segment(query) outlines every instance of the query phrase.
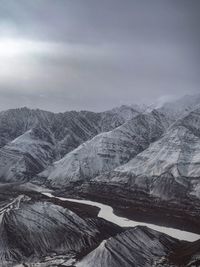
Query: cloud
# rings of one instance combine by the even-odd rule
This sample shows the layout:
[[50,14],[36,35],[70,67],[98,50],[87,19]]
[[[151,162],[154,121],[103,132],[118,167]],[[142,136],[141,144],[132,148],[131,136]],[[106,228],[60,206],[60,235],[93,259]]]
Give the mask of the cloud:
[[123,1],[119,0],[78,0],[74,1],[68,0],[46,0],[42,1],[38,0],[31,1],[23,0],[14,1],[8,0],[2,0],[0,4],[0,49],[4,39],[10,39],[17,43],[18,52],[6,57],[4,52],[0,51],[0,99],[1,109],[8,107],[25,105],[56,111],[70,109],[82,109],[103,110],[121,104],[128,104],[136,102],[151,102],[158,98],[162,99],[166,95],[178,96],[188,93],[195,93],[199,88],[200,77],[199,73],[200,65],[199,54],[200,40],[199,33],[200,19],[199,15],[200,7],[200,2],[196,0],[187,1],[171,0],[167,1],[153,0],[127,0]]

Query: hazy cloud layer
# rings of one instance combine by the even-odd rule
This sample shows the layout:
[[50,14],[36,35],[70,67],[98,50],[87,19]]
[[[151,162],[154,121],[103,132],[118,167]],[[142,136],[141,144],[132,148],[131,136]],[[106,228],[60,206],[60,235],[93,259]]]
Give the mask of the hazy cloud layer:
[[166,1],[158,0],[62,0],[1,0],[0,6],[0,109],[22,106],[36,107],[56,111],[75,109],[103,110],[118,105],[142,102],[150,103],[159,98],[163,100],[169,96],[179,96],[189,93],[199,92],[200,76],[199,70],[200,66],[200,36],[199,32],[200,24],[200,0],[170,0]]

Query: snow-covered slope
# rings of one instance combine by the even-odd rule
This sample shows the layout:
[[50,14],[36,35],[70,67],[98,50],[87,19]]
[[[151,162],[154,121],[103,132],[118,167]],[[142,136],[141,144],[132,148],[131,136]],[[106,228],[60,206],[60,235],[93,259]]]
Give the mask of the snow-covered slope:
[[167,267],[194,266],[189,263],[198,264],[200,252],[198,241],[192,243],[178,240],[143,226],[139,226],[134,228],[124,229],[102,219],[98,218],[81,218],[73,212],[68,209],[61,207],[66,203],[53,204],[50,199],[45,199],[40,195],[33,192],[26,193],[10,192],[7,187],[7,192],[1,188],[0,199],[0,266],[10,267],[13,266],[30,266],[34,267],[39,266],[43,267],[54,266],[103,267],[116,267],[120,266],[129,267],[153,267]]
[[61,155],[62,156],[75,148],[82,143],[90,139],[99,133],[111,130],[127,121],[126,113],[129,113],[128,119],[138,115],[139,111],[125,105],[123,108],[117,108],[113,110],[98,113],[87,111],[82,111],[78,112],[74,111],[70,111],[62,113],[54,113],[37,109],[35,110],[26,108],[12,109],[0,112],[0,147],[2,147],[27,131],[38,126],[39,125],[47,129],[52,132],[52,134],[57,142],[57,145]]
[[171,238],[158,232],[152,230],[145,227],[135,227],[107,240],[102,242],[98,248],[93,251],[77,264],[77,267],[123,267],[143,267],[170,266],[167,258],[169,253],[178,245],[178,241]]
[[[60,255],[61,259],[67,257],[72,257],[83,252],[90,251],[101,242],[103,238],[107,235],[109,236],[123,230],[116,228],[115,224],[112,231],[112,224],[103,221],[97,222],[93,219],[94,222],[88,221],[80,217],[73,212],[60,206],[53,204],[50,202],[32,199],[26,195],[19,195],[16,197],[8,198],[1,202],[0,200],[0,266],[15,266],[15,264],[26,262],[26,266],[59,266],[50,263],[52,257],[52,259]],[[39,262],[40,260],[46,262],[48,265],[43,265],[39,263],[35,265],[30,265],[35,262]],[[108,227],[108,230],[106,234],[103,231],[104,227]]]
[[[77,112],[73,111],[55,114],[50,112],[39,110],[33,110],[26,108],[22,108],[18,109],[14,109],[2,112],[0,112],[0,181],[18,181],[31,178],[35,174],[41,171],[54,161],[60,158],[68,152],[72,150],[82,143],[93,137],[101,132],[110,130],[124,123],[125,119],[119,112],[110,111],[99,113],[85,111]],[[131,109],[131,117],[139,113]]]
[[[161,116],[161,112],[143,113],[144,109],[136,106],[123,106],[107,111],[98,113],[86,111],[77,112],[73,111],[55,114],[50,112],[25,108],[16,109],[0,112],[0,176],[2,181],[8,181],[23,179],[21,173],[25,173],[28,177],[41,171],[53,161],[56,161],[53,167],[49,168],[45,175],[53,185],[54,183],[59,185],[71,180],[76,181],[80,179],[89,179],[115,168],[127,162],[137,154],[147,148],[150,143],[160,138],[167,126],[181,116],[191,110],[200,103],[200,97],[198,96],[187,96],[175,102],[166,104],[160,109],[165,115]],[[51,140],[46,147],[43,139],[37,138],[37,142],[32,140],[27,141],[28,132],[34,130],[39,132],[42,128],[50,137]],[[196,185],[196,194],[199,194],[199,185]],[[185,127],[190,125],[190,121],[185,121]],[[59,176],[59,182],[54,181]]]
[[152,144],[148,148],[126,164],[117,168],[112,172],[106,174],[96,178],[95,181],[100,183],[102,182],[127,186],[132,190],[142,190],[152,195],[167,199],[179,197],[186,197],[189,193],[198,196],[200,195],[199,189],[200,183],[200,109],[197,109],[171,126],[162,138]]
[[173,120],[177,120],[177,119],[185,116],[190,112],[200,107],[200,94],[195,94],[197,95],[186,95],[178,99],[171,102],[164,103],[161,107],[157,109],[164,114],[169,117]]
[[83,258],[76,266],[79,267],[141,267],[186,267],[199,266],[200,254],[200,241],[190,242],[182,242],[148,228],[139,226],[127,230],[120,233],[115,236],[103,241],[97,248]]
[[55,157],[56,152],[54,146],[55,144],[53,138],[48,130],[42,128],[38,126],[39,127],[29,130],[9,143],[7,145],[0,149],[0,182],[17,182],[25,180],[29,180],[32,176],[41,171],[48,166],[52,162]]
[[107,112],[104,112],[108,114],[109,113],[118,115],[119,119],[120,117],[123,122],[124,120],[124,122],[129,120],[133,118],[140,113],[144,112],[143,111],[143,109],[136,105],[129,106],[127,105],[122,105],[122,106],[114,108],[111,110]]
[[20,108],[18,109],[12,109],[5,111],[0,112],[0,147],[2,147],[8,143],[24,133],[37,125],[42,125],[46,128],[50,128],[51,121],[53,120],[54,114],[50,112],[39,110],[33,110],[26,108]]
[[141,114],[112,131],[100,134],[89,141],[83,144],[76,149],[69,153],[62,159],[56,162],[41,174],[40,176],[47,178],[51,186],[59,187],[63,187],[71,182],[75,182],[81,180],[88,180],[104,172],[109,171],[122,164],[127,162],[136,155],[148,147],[150,143],[158,139],[164,132],[168,125],[168,123],[164,116],[156,111],[154,111],[150,114]]

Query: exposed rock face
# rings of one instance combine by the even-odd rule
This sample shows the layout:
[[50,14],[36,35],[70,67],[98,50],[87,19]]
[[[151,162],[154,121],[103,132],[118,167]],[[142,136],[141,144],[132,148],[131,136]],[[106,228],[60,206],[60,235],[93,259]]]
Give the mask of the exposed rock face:
[[83,144],[76,149],[69,153],[59,161],[56,162],[41,174],[42,177],[47,177],[49,183],[54,187],[62,187],[72,182],[81,181],[86,181],[93,178],[98,175],[114,169],[118,166],[125,163],[142,151],[148,147],[150,143],[158,139],[164,132],[169,125],[164,116],[156,111],[149,114],[141,114],[130,120],[112,131],[99,134],[89,141]]
[[[199,96],[191,97],[188,96],[173,103],[166,104],[160,109],[165,115],[154,111],[150,114],[140,114],[146,109],[135,106],[122,106],[105,112],[97,113],[85,111],[78,112],[73,111],[55,114],[50,112],[39,110],[33,110],[26,108],[8,110],[0,113],[0,145],[2,158],[0,162],[0,177],[1,181],[14,181],[28,179],[40,172],[54,161],[56,161],[54,165],[48,169],[44,176],[49,178],[51,185],[58,187],[70,181],[87,180],[106,172],[126,163],[136,155],[147,148],[149,144],[160,138],[169,124],[199,104],[200,100]],[[46,132],[51,140],[45,140],[47,145],[44,149],[43,139],[38,136],[38,145],[34,144],[37,149],[33,148],[33,140],[30,150],[26,149],[22,153],[21,145],[24,146],[22,140],[26,136],[28,131],[33,131]],[[197,127],[190,125],[190,118],[185,123],[184,127]],[[195,185],[195,194],[199,194],[199,183]],[[13,145],[13,141],[17,138],[21,141],[17,144]],[[32,153],[36,150],[42,153]],[[198,134],[198,129],[194,129]]]
[[52,120],[53,120],[54,114],[50,112],[39,110],[33,110],[26,108],[20,108],[18,109],[12,109],[5,111],[0,112],[0,147],[2,147],[11,141],[12,141],[29,130],[37,125],[41,125],[46,126],[43,128],[49,128]]
[[22,135],[18,137],[4,147],[0,149],[0,182],[11,182],[27,180],[31,179],[36,173],[41,172],[45,168],[52,162],[55,157],[56,152],[54,140],[49,131],[42,128],[38,126],[37,128],[33,128]]
[[25,195],[20,195],[13,199],[8,199],[0,203],[0,233],[1,237],[0,242],[0,266],[14,266],[14,263],[29,262],[37,262],[48,256],[52,257],[56,255],[77,255],[89,251],[105,238],[109,237],[122,231],[120,227],[115,226],[102,220],[98,221],[98,219],[84,220],[70,210],[62,208],[61,206],[55,205],[49,202],[35,201]]
[[[123,106],[106,112],[98,113],[84,111],[78,112],[73,111],[59,114],[38,110],[32,110],[25,108],[0,112],[0,182],[22,182],[30,179],[42,171],[39,177],[46,177],[50,185],[60,190],[72,182],[80,182],[80,193],[87,195],[111,199],[118,205],[122,199],[123,205],[120,210],[126,209],[129,204],[138,204],[138,217],[148,209],[154,212],[167,205],[166,210],[168,219],[177,212],[180,220],[184,207],[189,210],[187,214],[195,216],[193,222],[198,227],[199,212],[200,184],[200,109],[192,110],[200,103],[200,97],[186,99],[170,104],[164,105],[160,110],[141,114],[144,110],[134,107]],[[8,197],[4,191],[11,185],[4,184],[1,188],[0,201],[0,265],[12,267],[16,264],[25,263],[25,266],[67,266],[75,263],[77,256],[80,260],[77,266],[82,267],[127,267],[132,266],[145,267],[199,266],[200,258],[199,241],[190,244],[178,241],[170,237],[144,227],[137,227],[133,229],[124,229],[98,218],[82,218],[66,208],[67,204],[41,198],[32,198],[26,194],[26,186],[19,186],[21,194],[14,197],[11,192]],[[15,185],[9,188],[17,195]],[[70,187],[68,192],[77,192],[74,188]],[[190,111],[184,118],[179,118]],[[174,124],[169,127],[170,122]],[[72,210],[78,210],[82,207]]]
[[[103,131],[107,131],[116,127],[125,122],[126,118],[120,114],[120,111],[110,111],[99,113],[90,112],[86,111],[78,112],[73,111],[69,112],[55,114],[50,112],[39,110],[33,110],[26,108],[21,108],[0,112],[0,168],[0,182],[11,182],[28,180],[36,174],[40,172],[57,159],[61,157],[66,153],[72,150],[82,143]],[[131,110],[130,118],[136,116],[139,112],[128,107],[126,108]]]
[[162,138],[152,144],[148,148],[126,164],[115,169],[114,171],[98,177],[94,180],[97,182],[114,183],[128,186],[132,191],[136,190],[140,190],[152,195],[165,199],[182,198],[182,197],[186,198],[186,195],[190,193],[195,194],[199,196],[200,164],[200,136],[199,132],[200,126],[200,110],[196,110],[183,119],[176,122],[165,134]]
[[171,254],[169,258],[170,258],[170,262],[174,262],[174,266],[178,266],[180,267],[184,266],[189,267],[196,267],[200,266],[200,240],[197,240],[197,241],[190,243],[182,243],[178,246],[175,249]]
[[1,187],[0,200],[0,265],[5,267],[20,266],[25,266],[34,267],[38,266],[45,267],[49,266],[106,267],[116,267],[120,266],[131,267],[135,266],[158,267],[177,267],[198,265],[200,252],[199,241],[193,243],[180,241],[166,235],[142,226],[125,229],[99,218],[81,218],[73,212],[59,205],[52,204],[51,199],[45,201],[39,193],[30,192],[28,194],[19,194],[16,190],[13,194],[10,190],[6,193]]
[[[42,127],[50,130],[58,142],[61,150],[61,154],[63,155],[76,147],[83,142],[91,138],[101,132],[108,131],[122,124],[127,120],[132,118],[139,114],[139,111],[125,105],[124,108],[120,108],[109,111],[98,113],[87,111],[75,112],[77,111],[72,111],[61,113],[54,113],[37,109],[38,110],[34,110],[26,108],[12,109],[0,112],[0,147],[2,147],[22,134],[38,125],[42,125]],[[129,114],[128,118],[124,114],[125,110]]]
[[180,242],[167,236],[147,228],[143,227],[136,227],[119,234],[116,236],[102,242],[98,248],[93,251],[77,264],[77,267],[93,267],[95,262],[95,267],[135,267],[170,266],[167,258],[170,252],[172,252],[177,245]]

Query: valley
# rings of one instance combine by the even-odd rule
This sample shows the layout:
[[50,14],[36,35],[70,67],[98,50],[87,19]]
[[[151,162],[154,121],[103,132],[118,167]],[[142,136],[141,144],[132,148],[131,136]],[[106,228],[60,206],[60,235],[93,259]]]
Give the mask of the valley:
[[75,112],[55,113],[25,108],[0,112],[0,137],[1,141],[0,156],[0,231],[1,235],[0,248],[0,260],[3,267],[19,266],[60,266],[94,267],[94,261],[97,267],[137,266],[158,267],[189,267],[199,263],[200,255],[200,189],[200,98],[196,96],[165,104],[157,109],[124,106],[100,113],[85,111]]

